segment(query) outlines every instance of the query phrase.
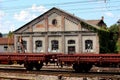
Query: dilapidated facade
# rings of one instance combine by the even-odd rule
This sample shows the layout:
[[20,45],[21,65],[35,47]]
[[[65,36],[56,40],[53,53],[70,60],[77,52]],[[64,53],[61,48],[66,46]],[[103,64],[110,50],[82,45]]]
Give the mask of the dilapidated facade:
[[13,38],[2,38],[1,36],[0,41],[0,52],[14,52],[14,42]]
[[14,42],[15,50],[17,51],[21,50],[19,49],[20,47],[19,41],[20,37],[22,39],[23,47],[22,47],[25,52],[38,52],[38,53],[42,52],[49,53],[47,52],[62,53],[68,54],[75,53],[85,53],[90,52],[95,53],[99,53],[99,41],[98,34],[92,29],[99,29],[99,27],[95,25],[91,24],[88,22],[75,16],[64,11],[60,9],[53,7],[55,8],[53,8],[41,15],[36,18],[18,29],[15,31],[14,32]]

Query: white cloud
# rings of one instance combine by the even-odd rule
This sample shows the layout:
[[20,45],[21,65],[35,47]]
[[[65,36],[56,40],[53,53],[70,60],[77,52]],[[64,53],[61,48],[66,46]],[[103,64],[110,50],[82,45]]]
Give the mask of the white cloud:
[[10,21],[6,21],[5,18],[7,16],[4,11],[0,11],[0,32],[3,33],[8,33],[10,31],[14,31],[15,29],[15,28],[14,24]]
[[38,12],[43,13],[47,11],[47,9],[43,6],[36,6],[36,4],[33,4],[31,8],[29,9],[36,12]]
[[[20,13],[15,13],[14,15],[14,19],[18,20],[19,21],[27,22],[35,18],[36,17],[37,17],[36,13],[39,12],[39,14],[44,13],[47,9],[43,6],[36,6],[34,3],[31,8],[28,8],[19,12]],[[35,12],[35,13],[34,14],[34,12]]]
[[0,22],[0,32],[3,33],[8,33],[10,31],[14,31],[15,29],[15,27],[13,23],[9,21],[4,21],[4,23]]
[[0,11],[0,20],[4,17],[5,13],[2,11]]
[[19,21],[29,21],[37,16],[33,15],[35,14],[30,14],[30,12],[28,11],[22,10],[24,11],[21,11],[18,15],[17,12],[14,16],[15,19]]
[[109,17],[114,17],[114,14],[110,12],[106,12],[105,15]]

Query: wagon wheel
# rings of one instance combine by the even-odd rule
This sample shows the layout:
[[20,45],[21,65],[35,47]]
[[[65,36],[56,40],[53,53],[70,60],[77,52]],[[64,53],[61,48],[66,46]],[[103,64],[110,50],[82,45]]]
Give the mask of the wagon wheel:
[[92,67],[92,65],[90,64],[84,64],[83,70],[85,71],[83,72],[89,72]]
[[74,65],[73,63],[73,68],[75,71],[76,72],[83,72],[82,66],[79,64],[75,63]]
[[29,71],[33,70],[33,64],[31,63],[26,62],[28,63],[24,63],[24,68],[25,66],[26,70],[30,70]]
[[38,71],[42,68],[43,64],[43,62],[39,63],[36,63],[35,66],[36,70]]
[[89,72],[92,67],[92,64],[79,64],[75,63],[74,65],[73,63],[73,68],[75,71],[76,72]]

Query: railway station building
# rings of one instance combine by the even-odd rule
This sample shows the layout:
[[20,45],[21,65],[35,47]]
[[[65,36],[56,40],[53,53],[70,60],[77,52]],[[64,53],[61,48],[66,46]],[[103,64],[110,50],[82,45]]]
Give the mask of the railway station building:
[[2,38],[1,36],[0,41],[0,52],[14,52],[14,39],[12,38],[13,39],[5,37]]
[[[98,25],[94,24],[91,23],[96,21],[85,20],[80,18],[79,18],[72,14],[66,12],[60,9],[54,7],[31,21],[24,25],[18,29],[14,31],[14,43],[15,51],[20,52],[20,49],[26,52],[44,53],[63,53],[67,54],[80,53],[99,53],[99,41],[98,34],[93,30],[96,29],[100,29],[100,27]],[[22,41],[22,49],[20,46]],[[96,22],[99,23],[99,21]]]

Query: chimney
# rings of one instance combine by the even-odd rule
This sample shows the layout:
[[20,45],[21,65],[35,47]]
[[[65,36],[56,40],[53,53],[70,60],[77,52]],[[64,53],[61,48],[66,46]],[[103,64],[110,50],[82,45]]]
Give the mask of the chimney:
[[102,15],[101,20],[104,20],[104,16],[103,17]]

